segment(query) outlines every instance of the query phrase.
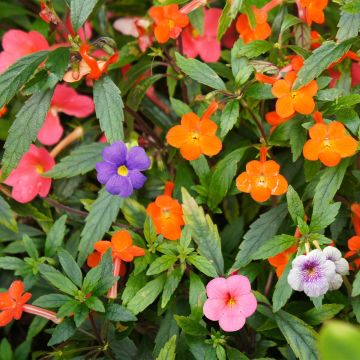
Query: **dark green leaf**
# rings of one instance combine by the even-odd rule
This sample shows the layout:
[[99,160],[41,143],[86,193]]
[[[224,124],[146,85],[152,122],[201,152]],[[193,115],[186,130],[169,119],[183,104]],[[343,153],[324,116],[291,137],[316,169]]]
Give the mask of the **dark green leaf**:
[[282,234],[284,235],[277,235],[267,241],[257,250],[253,256],[253,260],[262,259],[267,259],[276,255],[284,251],[297,243],[297,240],[294,236]]
[[56,327],[52,335],[52,336],[47,345],[52,346],[63,342],[67,340],[72,336],[74,335],[76,331],[76,327],[72,319],[65,319],[63,322]]
[[58,219],[57,220],[48,232],[45,243],[45,256],[50,257],[54,256],[56,253],[58,249],[62,245],[66,230],[66,223],[67,217],[68,216],[64,215]]
[[292,292],[292,289],[288,283],[287,280],[288,275],[291,269],[291,267],[292,259],[290,259],[276,285],[275,288],[272,299],[273,305],[273,311],[276,312],[282,308],[286,303],[291,296]]
[[25,249],[29,256],[33,259],[38,259],[39,255],[38,251],[33,241],[30,237],[25,234],[24,235],[22,240],[25,248]]
[[117,304],[108,304],[106,308],[105,317],[109,320],[113,321],[128,322],[135,321],[137,320],[136,316],[132,315],[134,314],[121,305]]
[[213,278],[217,277],[217,273],[215,268],[213,264],[203,256],[197,255],[191,255],[186,259],[201,272],[206,275]]
[[98,1],[99,0],[71,0],[71,6],[70,11],[71,17],[71,21],[74,31],[77,32],[83,25],[92,12],[94,8]]
[[[340,19],[338,25],[337,25],[339,29],[338,30],[336,37],[338,41],[343,41],[357,36],[359,32],[360,28],[360,13],[354,13],[352,14],[344,12],[341,12]],[[346,9],[347,3],[342,9],[342,10]],[[360,12],[360,9],[357,11]]]
[[18,231],[17,224],[10,207],[3,197],[0,196],[0,223],[8,228],[13,231],[16,232]]
[[45,295],[41,296],[33,302],[33,306],[34,305],[47,308],[57,308],[63,306],[67,301],[71,300],[71,298],[65,295],[59,294],[47,294],[49,295]]
[[5,256],[1,256],[0,259],[0,269],[7,270],[17,270],[19,269],[25,264],[24,261],[16,257]]
[[60,47],[49,53],[48,58],[45,65],[45,68],[57,77],[58,81],[62,81],[64,74],[68,67],[70,59],[70,47]]
[[155,260],[150,266],[146,274],[149,276],[150,275],[155,275],[160,273],[172,267],[177,260],[177,256],[173,255],[163,255]]
[[273,44],[265,40],[255,40],[251,42],[242,46],[237,54],[238,57],[244,56],[250,59],[250,58],[254,58],[265,53],[269,51],[273,48]]
[[190,317],[175,315],[174,317],[179,327],[187,334],[194,336],[206,336],[208,332],[207,331],[205,327],[200,324],[197,320],[195,320]]
[[174,269],[174,270],[167,274],[167,278],[164,287],[161,302],[161,308],[165,308],[169,301],[171,297],[174,293],[178,286],[182,278],[184,271],[183,267],[178,267]]
[[82,287],[82,274],[81,270],[72,256],[71,256],[69,252],[64,249],[60,249],[58,253],[59,260],[62,267],[65,273],[78,287]]
[[287,199],[288,208],[290,215],[292,218],[295,224],[297,224],[297,218],[299,218],[304,219],[305,215],[304,207],[300,198],[296,191],[295,191],[291,185],[289,185],[288,190],[286,195]]
[[224,138],[231,129],[233,128],[237,121],[239,117],[239,104],[238,100],[232,100],[234,101],[229,101],[226,105],[222,113],[220,123],[220,130],[221,128],[220,134],[221,138]]
[[309,310],[302,314],[302,320],[313,326],[321,324],[326,321],[331,319],[337,314],[344,308],[344,305],[336,304],[323,304],[320,309],[313,308]]

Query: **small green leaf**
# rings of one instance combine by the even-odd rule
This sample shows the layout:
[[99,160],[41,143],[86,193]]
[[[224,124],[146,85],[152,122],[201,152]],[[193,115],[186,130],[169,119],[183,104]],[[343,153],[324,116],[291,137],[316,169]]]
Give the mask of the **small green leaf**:
[[74,31],[77,32],[83,25],[92,12],[99,0],[71,0],[70,15],[71,13],[71,21]]
[[276,255],[284,251],[297,243],[297,239],[294,236],[282,234],[283,235],[277,235],[272,238],[264,243],[256,252],[255,250],[255,255],[253,255],[253,260],[262,259],[267,259]]
[[169,301],[171,297],[177,288],[183,276],[184,270],[183,268],[179,267],[177,267],[167,275],[167,278],[164,287],[161,302],[161,308],[165,308]]
[[146,274],[149,276],[158,274],[172,267],[177,260],[177,256],[173,255],[163,255],[155,260],[150,266]]
[[64,215],[63,216],[56,220],[56,221],[49,231],[46,238],[45,245],[45,256],[50,257],[54,256],[59,248],[61,247],[65,235],[66,229],[66,223],[67,217],[68,216]]
[[186,334],[194,336],[205,336],[209,333],[208,332],[205,327],[201,325],[198,321],[193,319],[190,317],[175,315],[174,317],[178,325]]
[[299,196],[292,186],[290,184],[286,195],[287,199],[288,208],[290,215],[296,225],[297,223],[297,218],[299,218],[304,219],[305,215],[305,213],[303,205],[301,200]]
[[70,59],[70,47],[59,47],[49,53],[48,58],[45,65],[45,68],[57,77],[58,81],[62,81],[64,74],[67,69],[69,65]]
[[29,256],[33,259],[37,259],[39,258],[39,254],[37,249],[33,241],[30,237],[25,234],[24,235],[22,240],[25,248],[25,249]]
[[65,319],[62,323],[57,326],[56,327],[47,345],[52,346],[63,342],[67,340],[74,335],[76,331],[76,327],[72,319]]
[[127,309],[121,305],[117,304],[108,304],[106,308],[105,317],[109,320],[113,321],[126,322],[136,321],[137,319],[135,315]]
[[356,275],[355,279],[353,283],[353,285],[352,296],[355,297],[359,295],[360,295],[360,273],[359,271]]
[[204,274],[210,277],[216,278],[218,275],[212,263],[203,256],[197,255],[189,255],[191,256],[187,257],[188,262],[194,266],[200,271]]
[[344,305],[336,304],[323,304],[320,309],[313,308],[309,310],[302,314],[302,320],[313,326],[321,324],[326,321],[331,319],[337,314],[344,308]]
[[239,117],[239,109],[240,109],[238,100],[232,100],[227,103],[222,113],[220,123],[220,130],[221,128],[220,134],[221,138],[224,138],[231,129],[233,128],[237,121]]
[[166,342],[164,346],[161,350],[158,357],[157,356],[156,360],[175,360],[176,352],[175,354],[176,348],[176,340],[177,336],[175,335],[174,335]]
[[292,288],[290,286],[287,281],[287,278],[292,266],[292,259],[289,259],[288,263],[285,268],[275,287],[275,288],[272,299],[273,305],[273,311],[276,312],[280,310],[286,303],[291,296],[292,292]]
[[82,287],[82,274],[81,270],[74,259],[70,254],[69,252],[64,249],[60,249],[60,251],[58,251],[58,255],[60,263],[65,273],[78,287]]
[[41,296],[34,301],[33,304],[34,305],[47,308],[58,308],[64,305],[67,301],[71,300],[71,298],[65,295],[61,294],[49,294]]
[[238,52],[237,55],[239,57],[244,56],[250,59],[253,58],[257,57],[269,51],[273,48],[273,44],[265,40],[255,40],[251,42],[242,46]]
[[17,224],[10,207],[3,197],[0,196],[0,224],[4,225],[6,227],[15,232],[19,231],[18,230]]
[[203,307],[203,305],[207,299],[205,287],[201,279],[198,275],[191,271],[190,276],[190,281],[189,298],[189,302],[192,314],[200,314],[200,317],[202,317]]
[[16,257],[5,256],[1,256],[0,259],[0,269],[7,270],[18,270],[25,264],[24,261]]
[[193,112],[191,108],[185,103],[177,99],[171,97],[170,100],[171,106],[175,113],[180,117],[181,117],[186,114],[189,113]]

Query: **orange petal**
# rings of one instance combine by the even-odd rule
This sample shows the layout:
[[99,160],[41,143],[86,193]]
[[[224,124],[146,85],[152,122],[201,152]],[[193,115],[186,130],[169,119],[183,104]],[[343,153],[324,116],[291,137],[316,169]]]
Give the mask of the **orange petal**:
[[110,248],[112,247],[111,242],[109,241],[99,241],[94,244],[94,249],[103,254],[104,253]]
[[164,14],[164,12],[163,7],[159,6],[154,6],[149,9],[149,14],[151,18],[152,18],[157,22],[161,21],[165,19]]
[[24,291],[24,284],[22,281],[18,280],[13,282],[12,283],[10,286],[8,291],[10,296],[15,300],[19,299],[23,293]]
[[161,44],[165,43],[169,40],[170,36],[170,29],[168,24],[166,20],[157,24],[154,29],[154,34],[157,41]]
[[160,208],[154,203],[156,202],[153,202],[149,204],[146,210],[147,214],[152,218],[157,217],[160,215]]
[[243,32],[249,28],[249,24],[247,15],[245,14],[241,14],[238,18],[236,24],[236,28],[239,34]]
[[318,86],[316,81],[314,80],[312,80],[312,81],[300,89],[299,91],[305,95],[311,97],[315,96],[318,90]]
[[279,173],[280,169],[280,168],[279,164],[272,160],[268,160],[263,163],[263,171],[265,176],[277,175]]
[[333,140],[332,142],[333,148],[342,158],[347,157],[353,156],[356,152],[358,147],[358,142],[350,136],[345,136],[341,138]]
[[290,94],[290,90],[291,90],[289,82],[286,81],[282,79],[275,82],[272,88],[272,93],[275,97],[280,98],[286,96],[287,96]]
[[281,195],[286,193],[288,189],[288,185],[287,181],[284,176],[283,176],[279,174],[276,178],[277,180],[277,182],[276,187],[272,188],[271,190],[271,194],[274,195]]
[[195,145],[192,143],[185,143],[180,149],[180,151],[183,157],[187,160],[195,160],[200,157],[201,153],[201,148],[199,145]]
[[171,218],[166,220],[162,226],[161,233],[166,239],[174,241],[179,239],[181,235],[181,228],[178,223],[177,224],[176,218]]
[[255,39],[260,40],[264,40],[268,38],[271,34],[271,29],[270,25],[266,22],[262,24],[257,24],[257,25],[254,31],[254,35]]
[[340,163],[341,157],[339,154],[333,151],[321,151],[319,154],[319,158],[321,162],[325,165],[329,167],[332,167],[337,165]]
[[194,113],[188,113],[184,115],[183,115],[181,119],[181,125],[185,127],[189,132],[197,131],[200,129],[200,125],[201,121],[199,117]]
[[284,118],[287,117],[292,116],[295,112],[294,106],[293,103],[293,98],[290,96],[292,95],[289,95],[278,99],[276,103],[276,111],[279,116]]
[[289,83],[290,87],[291,88],[297,77],[297,75],[295,71],[291,71],[287,73],[286,73],[285,77],[284,77],[287,82]]
[[13,320],[13,310],[5,310],[0,313],[0,327],[6,326],[8,324]]
[[305,144],[303,150],[303,154],[304,158],[311,161],[315,161],[319,159],[319,154],[321,150],[321,146],[322,142],[321,140],[317,140],[309,139]]
[[309,96],[300,92],[298,93],[297,93],[293,100],[294,107],[297,112],[304,115],[308,115],[312,113],[314,111],[315,107],[315,103],[312,97]]
[[207,118],[204,118],[200,123],[200,131],[201,135],[215,136],[213,135],[215,135],[218,128],[217,124],[213,121]]
[[253,187],[250,194],[253,199],[258,202],[262,202],[266,201],[270,198],[271,194],[271,191],[266,187]]
[[171,208],[173,204],[173,198],[167,195],[160,195],[156,198],[155,203],[159,208]]
[[263,163],[257,160],[252,160],[246,164],[246,171],[248,175],[254,176],[258,176],[263,170]]
[[100,262],[101,258],[101,253],[97,252],[99,251],[94,251],[93,253],[88,256],[87,261],[87,265],[91,268],[98,266]]
[[346,135],[345,127],[341,122],[337,121],[333,121],[327,125],[328,134],[330,138],[338,138]]
[[112,236],[111,241],[113,248],[114,251],[119,252],[123,251],[128,248],[132,245],[132,240],[131,236],[129,232],[125,230],[122,230],[118,231]]
[[144,256],[145,254],[145,250],[143,248],[133,245],[131,247],[130,245],[129,252],[131,252],[134,257]]
[[14,305],[14,301],[10,296],[8,292],[4,292],[0,293],[0,310],[4,310],[5,309],[13,306]]
[[201,136],[200,139],[200,144],[202,153],[208,156],[212,156],[216,155],[221,151],[222,147],[222,143],[220,139],[218,137],[214,136]]
[[360,236],[354,236],[348,240],[348,248],[351,250],[356,251],[360,250]]
[[251,183],[249,180],[249,176],[246,172],[242,172],[237,178],[236,181],[236,185],[239,191],[243,192],[248,193],[251,191]]
[[327,135],[327,125],[323,123],[317,123],[311,127],[309,131],[309,135],[311,139],[323,140]]
[[185,143],[189,141],[191,135],[187,129],[183,126],[182,125],[178,125],[173,127],[167,132],[166,139],[168,143],[172,146],[176,148],[181,148]]
[[271,125],[274,126],[278,126],[278,125],[287,121],[292,118],[290,117],[283,118],[278,115],[275,111],[273,111],[268,113],[267,113],[265,117],[267,122]]

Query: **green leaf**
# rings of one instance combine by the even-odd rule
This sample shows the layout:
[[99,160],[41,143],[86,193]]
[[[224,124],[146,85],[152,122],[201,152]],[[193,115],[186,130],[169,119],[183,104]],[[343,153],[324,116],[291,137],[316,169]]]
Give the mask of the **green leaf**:
[[150,266],[146,274],[149,276],[158,274],[172,267],[177,260],[177,256],[173,255],[163,255],[155,260]]
[[30,237],[25,234],[24,234],[22,239],[25,249],[29,256],[33,259],[37,259],[39,258],[39,254],[37,249],[33,241]]
[[289,185],[288,190],[286,195],[287,199],[288,208],[290,215],[296,225],[297,223],[297,218],[299,218],[304,219],[305,215],[304,207],[300,198],[296,191],[295,191],[291,185]]
[[38,267],[41,275],[51,284],[58,289],[65,293],[70,295],[74,295],[78,293],[78,288],[66,277],[57,270],[51,266],[43,264],[40,264]]
[[161,322],[160,327],[156,335],[155,341],[155,345],[153,351],[153,357],[156,357],[164,346],[167,341],[173,336],[179,334],[179,329],[175,320],[173,311],[170,308],[162,319]]
[[45,65],[45,68],[57,77],[58,81],[62,81],[64,74],[67,69],[69,65],[70,59],[70,47],[59,47],[49,53],[48,58]]
[[56,179],[69,178],[80,175],[84,175],[88,172],[93,170],[98,162],[102,161],[101,152],[107,144],[99,143],[92,143],[79,146],[74,150],[67,156],[61,159],[61,161],[54,166],[51,170],[43,175]]
[[208,333],[205,327],[200,324],[199,321],[195,320],[190,317],[175,315],[174,317],[178,325],[186,334],[194,336],[206,336]]
[[226,88],[224,83],[214,70],[213,70],[207,65],[198,60],[194,59],[187,59],[178,53],[175,53],[176,60],[177,64],[183,72],[192,78],[200,83],[208,86],[215,89],[220,90],[225,90]]
[[81,238],[79,246],[79,254],[78,263],[81,264],[85,261],[86,257],[93,251],[93,244],[100,239],[102,239],[104,235],[109,229],[111,225],[115,220],[123,201],[123,199],[118,196],[111,195],[103,188],[99,193],[98,197],[92,205],[91,209],[85,221],[86,223],[81,234]]
[[313,326],[321,324],[326,321],[331,319],[337,314],[344,308],[344,305],[336,304],[323,304],[320,309],[313,308],[309,310],[302,314],[302,320]]
[[316,49],[310,57],[305,60],[303,67],[299,71],[297,79],[294,84],[293,88],[296,90],[307,84],[312,80],[319,76],[323,71],[329,67],[329,65],[338,60],[349,50],[352,44],[357,38],[352,38],[338,44],[332,41],[327,41],[323,43],[320,47]]
[[205,215],[203,208],[198,205],[185,188],[182,188],[183,209],[185,222],[191,229],[193,239],[198,246],[199,253],[210,261],[214,266],[218,275],[223,274],[224,268],[224,263],[221,248],[221,242],[217,227],[212,221],[209,215]]
[[88,308],[94,311],[103,313],[105,312],[105,308],[102,301],[98,298],[94,296],[92,296],[86,300],[85,303]]
[[304,129],[301,122],[294,122],[290,128],[290,132],[289,136],[293,162],[294,162],[302,155],[303,147],[307,140],[307,133],[306,129]]
[[0,359],[3,360],[12,360],[13,358],[13,352],[11,346],[9,342],[6,338],[3,338],[0,344]]
[[310,50],[311,44],[311,28],[306,23],[302,22],[299,22],[301,23],[295,25],[293,30],[294,32],[295,43],[297,47],[301,49]]
[[155,226],[152,220],[149,216],[147,216],[144,225],[144,237],[148,244],[152,245],[157,239],[157,235]]
[[46,238],[45,245],[45,256],[50,257],[54,256],[59,248],[61,247],[65,235],[66,229],[66,223],[67,217],[68,216],[64,215],[57,219],[56,221],[49,231]]
[[88,307],[85,304],[81,303],[83,304],[79,304],[76,310],[75,312],[74,310],[74,321],[77,328],[79,328],[84,322],[88,316],[89,315],[89,311]]
[[47,58],[48,52],[46,51],[41,51],[26,56],[21,58],[7,69],[5,72],[0,75],[0,108],[7,104],[19,91],[20,89],[28,80],[33,74],[40,64]]
[[42,331],[48,322],[50,320],[37,316],[32,320],[28,330],[26,339],[29,340],[33,339],[36,336]]
[[227,103],[222,113],[220,123],[220,134],[221,138],[224,138],[230,130],[234,127],[236,123],[239,118],[239,104],[238,100],[232,100]]
[[150,305],[154,302],[161,292],[164,286],[166,277],[163,275],[149,282],[142,288],[137,292],[127,305],[127,307],[130,311],[136,315],[143,311]]
[[212,263],[203,256],[197,255],[190,255],[187,259],[189,263],[190,263],[194,266],[201,272],[206,275],[214,278],[218,276],[217,272]]
[[[2,160],[3,166],[3,176],[5,179],[18,164],[23,154],[28,151],[31,144],[36,138],[39,131],[43,124],[48,111],[53,93],[53,89],[36,93],[29,98],[17,114],[15,120],[11,126],[4,146],[5,150]],[[1,75],[0,77],[0,85],[1,83]]]
[[52,346],[63,342],[67,340],[74,335],[76,331],[76,327],[72,319],[65,319],[62,323],[57,326],[56,327],[47,345]]
[[301,21],[299,18],[294,16],[290,14],[285,14],[281,26],[280,33],[282,33],[284,32],[291,27],[300,23]]
[[77,32],[83,25],[92,12],[94,8],[98,2],[98,0],[71,0],[70,15],[71,13],[71,21],[74,31]]
[[355,326],[338,321],[332,321],[325,324],[320,333],[319,341],[318,345],[320,356],[322,360],[360,360],[360,336],[359,329]]
[[298,318],[280,309],[275,315],[275,319],[282,333],[286,339],[294,353],[300,360],[318,360],[317,348],[316,344],[317,338],[317,333],[308,325],[304,322]]
[[181,117],[186,114],[189,113],[193,112],[191,108],[185,103],[175,98],[172,98],[171,96],[170,100],[171,106],[175,113],[180,117]]
[[121,93],[118,87],[114,83],[111,78],[106,75],[94,82],[94,99],[96,115],[100,122],[100,127],[104,132],[108,141],[112,143],[116,141],[122,140],[124,136],[123,127],[124,116],[123,109],[124,105],[121,97]]
[[196,314],[200,315],[201,318],[203,313],[203,306],[207,298],[206,296],[206,292],[205,287],[201,279],[198,275],[193,272],[190,272],[190,281],[189,298],[189,302],[192,314]]
[[292,288],[290,286],[287,281],[287,278],[292,266],[292,259],[289,259],[288,263],[286,266],[284,271],[276,284],[272,299],[273,305],[273,311],[276,312],[280,310],[286,303],[291,296],[292,292]]
[[58,252],[58,255],[60,263],[65,273],[78,287],[82,287],[82,274],[81,270],[76,262],[69,252],[64,249],[60,249]]
[[5,256],[1,256],[0,259],[0,269],[7,270],[18,270],[25,264],[24,261],[16,257]]
[[[360,28],[360,13],[358,13],[350,14],[345,12],[341,12],[340,18],[339,22],[337,26],[339,28],[336,35],[336,39],[339,41],[343,41],[357,36],[359,32]],[[349,4],[347,4],[341,9],[343,10]],[[359,11],[357,12],[360,12],[360,8]]]
[[136,321],[137,319],[135,315],[127,309],[121,305],[117,304],[108,304],[106,308],[106,310],[105,315],[106,319],[113,321],[126,322]]
[[262,259],[267,259],[276,255],[284,251],[297,243],[297,239],[294,236],[282,234],[283,235],[278,235],[265,242],[259,249],[255,251],[255,255],[253,255],[253,260]]
[[156,360],[175,360],[176,352],[175,354],[176,348],[176,340],[177,336],[175,335],[173,335],[166,343],[162,349],[161,350],[158,357],[157,356]]
[[359,271],[356,275],[355,279],[353,283],[353,285],[352,296],[355,297],[359,295],[360,295],[360,273]]
[[238,57],[244,56],[250,59],[253,58],[257,57],[269,51],[273,48],[273,44],[265,40],[255,40],[251,42],[242,46],[241,47],[237,54]]
[[218,41],[220,41],[230,26],[233,20],[234,20],[241,8],[243,3],[243,0],[236,0],[232,1],[226,1],[225,7],[224,7],[219,20],[219,24],[218,26],[217,37]]
[[234,271],[249,264],[255,254],[254,249],[258,249],[276,234],[287,214],[286,204],[282,204],[261,215],[257,220],[250,225],[250,229],[244,236],[242,243],[240,244],[239,251],[229,273]]
[[142,204],[131,198],[126,198],[121,209],[122,212],[125,218],[129,223],[131,225],[138,228],[142,228],[146,219],[146,210]]
[[168,274],[164,287],[161,302],[161,308],[165,308],[169,301],[171,297],[177,288],[183,276],[184,270],[183,268],[179,267],[177,267],[172,271]]
[[47,294],[49,295],[45,295],[41,296],[34,301],[33,304],[34,305],[47,308],[58,308],[62,306],[72,298],[62,294]]
[[12,212],[11,208],[2,196],[0,196],[0,224],[4,225],[6,227],[15,232],[19,231],[18,230],[17,224]]

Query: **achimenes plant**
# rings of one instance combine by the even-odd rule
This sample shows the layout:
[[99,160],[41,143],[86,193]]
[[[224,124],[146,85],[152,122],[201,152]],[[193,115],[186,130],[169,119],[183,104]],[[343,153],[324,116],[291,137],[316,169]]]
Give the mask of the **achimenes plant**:
[[[0,358],[9,359],[158,359],[233,360],[256,359],[344,360],[355,359],[360,352],[357,323],[360,319],[360,229],[359,146],[360,122],[358,113],[360,76],[359,47],[360,12],[357,0],[328,4],[328,0],[266,1],[229,0],[155,1],[42,0],[10,3],[2,8],[2,50],[0,54],[0,139],[4,142],[1,165],[0,202],[1,281],[0,302]],[[341,321],[322,324],[335,317]]]

